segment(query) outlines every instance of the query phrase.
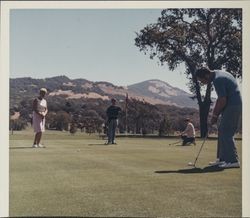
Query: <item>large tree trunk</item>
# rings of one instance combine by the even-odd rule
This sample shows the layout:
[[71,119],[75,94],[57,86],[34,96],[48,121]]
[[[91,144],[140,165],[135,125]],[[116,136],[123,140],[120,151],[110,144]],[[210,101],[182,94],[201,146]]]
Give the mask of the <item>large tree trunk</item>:
[[193,81],[195,85],[195,90],[196,96],[198,103],[199,107],[200,125],[200,137],[204,138],[205,137],[207,136],[208,132],[208,117],[210,108],[211,100],[211,89],[212,85],[211,83],[207,85],[207,87],[204,99],[202,99],[200,88],[200,86],[194,73],[195,71],[195,67],[194,67],[190,64],[189,63],[189,68],[192,75]]
[[205,138],[208,132],[208,118],[210,106],[210,102],[208,101],[203,101],[200,105],[199,109],[200,121],[200,137],[204,138],[204,136]]
[[199,106],[200,124],[200,137],[204,138],[205,137],[207,136],[208,132],[208,117],[210,109],[211,101],[211,89],[212,85],[210,84],[207,85],[206,94],[204,100],[199,102]]

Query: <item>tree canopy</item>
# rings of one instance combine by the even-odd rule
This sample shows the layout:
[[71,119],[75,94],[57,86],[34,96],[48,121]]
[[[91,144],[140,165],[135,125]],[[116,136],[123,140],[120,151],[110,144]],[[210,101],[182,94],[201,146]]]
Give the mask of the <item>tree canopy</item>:
[[168,9],[162,11],[157,23],[148,25],[138,33],[134,44],[139,47],[140,51],[149,52],[151,58],[157,57],[160,61],[161,65],[167,63],[170,69],[173,70],[181,63],[185,63],[187,68],[187,73],[191,73],[198,67],[205,64],[211,69],[219,69],[224,68],[236,77],[242,77],[242,71],[242,13],[241,9]]

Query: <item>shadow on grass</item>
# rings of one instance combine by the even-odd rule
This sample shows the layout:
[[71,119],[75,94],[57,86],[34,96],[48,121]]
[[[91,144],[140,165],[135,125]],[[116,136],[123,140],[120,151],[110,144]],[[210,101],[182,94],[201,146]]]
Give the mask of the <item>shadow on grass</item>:
[[32,147],[9,147],[9,149],[35,149]]
[[180,144],[171,144],[169,145],[170,147],[173,146],[183,147],[196,146],[196,144],[191,144],[193,143],[184,145]]
[[31,147],[9,147],[9,149],[40,149],[38,150],[48,148],[45,146],[43,147],[35,147],[37,148]]
[[183,169],[177,170],[161,171],[155,171],[155,173],[163,174],[174,173],[188,174],[197,173],[210,173],[222,171],[225,169],[221,168],[220,168],[216,166],[210,166],[206,167],[202,169],[203,168],[199,168]]
[[88,146],[108,146],[106,144],[102,143],[96,144],[98,143],[94,144],[88,144]]

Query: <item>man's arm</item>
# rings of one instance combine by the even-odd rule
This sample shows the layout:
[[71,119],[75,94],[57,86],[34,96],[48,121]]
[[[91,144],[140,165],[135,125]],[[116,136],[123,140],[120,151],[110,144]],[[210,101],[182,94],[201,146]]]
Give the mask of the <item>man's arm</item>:
[[105,125],[108,125],[109,121],[109,119],[110,113],[109,115],[110,111],[110,105],[106,110],[106,114]]
[[189,132],[191,127],[188,123],[184,131],[180,133],[182,134],[180,135],[184,135],[188,133],[188,130]]
[[122,108],[120,106],[118,109],[118,113],[121,113],[122,112]]
[[216,123],[218,118],[218,117],[226,105],[227,101],[227,98],[225,97],[219,97],[216,102],[216,104],[214,108],[212,117],[211,122],[212,125]]

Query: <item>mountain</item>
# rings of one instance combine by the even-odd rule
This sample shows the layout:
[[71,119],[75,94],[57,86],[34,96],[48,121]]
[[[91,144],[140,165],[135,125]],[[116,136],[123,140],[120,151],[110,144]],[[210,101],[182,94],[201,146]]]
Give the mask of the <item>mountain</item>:
[[111,83],[103,81],[98,82],[94,82],[83,79],[74,79],[72,80],[65,76],[59,76],[43,79],[35,79],[28,77],[10,79],[10,105],[14,105],[21,101],[22,98],[27,97],[34,97],[41,87],[45,87],[48,89],[50,97],[59,96],[69,99],[78,99],[83,98],[108,100],[112,97],[115,97],[121,100],[125,99],[127,92],[129,97],[130,98],[134,98],[148,102],[152,104],[173,105],[179,107],[186,107],[197,108],[197,103],[190,98],[193,96],[180,89],[173,87],[168,83],[158,80],[150,80],[128,86],[127,87],[117,86]]
[[160,80],[148,80],[146,81],[128,86],[128,90],[129,90],[138,95],[142,96],[146,96],[151,99],[154,99],[154,101],[158,101],[160,105],[161,104],[174,105],[180,107],[191,107],[198,108],[197,101],[192,99],[193,95],[190,94],[178,88],[172,86],[166,82],[164,82]]

